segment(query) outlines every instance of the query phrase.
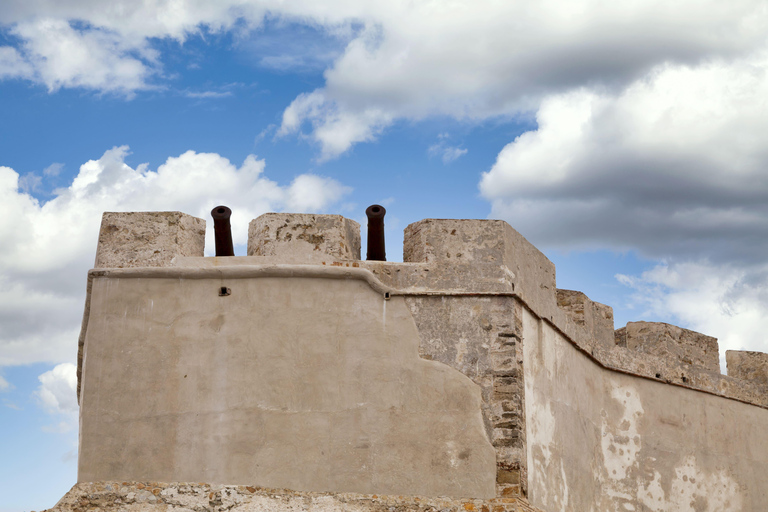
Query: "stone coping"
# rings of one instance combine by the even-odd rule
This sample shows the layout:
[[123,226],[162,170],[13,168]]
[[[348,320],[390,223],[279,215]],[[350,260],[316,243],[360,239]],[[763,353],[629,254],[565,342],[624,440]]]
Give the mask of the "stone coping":
[[215,485],[203,483],[174,483],[105,481],[77,483],[54,507],[43,512],[85,512],[106,510],[117,512],[222,512],[226,511],[241,512],[476,512],[542,512],[528,504],[525,498],[517,496],[488,499],[458,499],[438,497],[371,495],[344,493],[301,492],[284,489],[271,489],[252,486]]

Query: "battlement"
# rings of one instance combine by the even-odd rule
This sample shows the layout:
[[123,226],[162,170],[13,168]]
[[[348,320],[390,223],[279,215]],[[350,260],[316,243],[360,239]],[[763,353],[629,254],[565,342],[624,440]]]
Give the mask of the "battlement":
[[[424,219],[405,228],[403,263],[360,260],[360,224],[337,215],[266,214],[249,223],[247,257],[204,257],[205,221],[177,212],[104,213],[95,266],[90,275],[78,360],[78,394],[82,408],[79,480],[188,481],[284,488],[296,491],[436,496],[487,500],[515,497],[543,510],[613,510],[620,506],[672,508],[680,496],[724,496],[749,508],[768,485],[768,442],[761,433],[768,422],[768,354],[727,352],[729,377],[719,373],[717,339],[664,323],[632,322],[614,332],[612,309],[576,291],[556,289],[555,265],[507,223],[494,220]],[[689,482],[696,479],[713,483],[708,490]]]

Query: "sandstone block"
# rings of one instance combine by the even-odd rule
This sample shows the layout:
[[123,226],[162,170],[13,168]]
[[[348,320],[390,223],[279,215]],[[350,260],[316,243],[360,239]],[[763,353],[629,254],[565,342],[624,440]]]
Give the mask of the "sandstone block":
[[497,264],[504,267],[509,274],[509,279],[514,282],[515,289],[532,308],[547,311],[555,309],[555,268],[553,263],[524,237],[505,222],[500,220],[426,219],[409,225],[405,230],[404,245],[404,262],[420,263],[461,264]]
[[726,361],[728,376],[745,380],[753,381],[762,385],[768,385],[768,354],[760,352],[750,351],[742,351],[728,350],[726,353]]
[[557,289],[556,293],[558,306],[568,315],[573,322],[585,328],[589,336],[604,347],[609,349],[614,343],[614,324],[613,311],[611,307],[591,300],[582,292],[570,290]]
[[99,235],[95,264],[95,268],[160,267],[169,266],[175,256],[204,256],[205,220],[179,212],[104,212]]
[[668,360],[698,366],[714,372],[719,372],[719,352],[717,339],[697,332],[661,322],[629,322],[626,327],[616,330],[615,335],[615,341],[617,345],[641,352],[661,357]]
[[329,259],[344,260],[360,260],[360,226],[357,222],[338,215],[328,215],[281,213],[267,213],[253,220],[249,225],[247,255],[252,256],[268,256],[279,257],[284,263],[306,263]]

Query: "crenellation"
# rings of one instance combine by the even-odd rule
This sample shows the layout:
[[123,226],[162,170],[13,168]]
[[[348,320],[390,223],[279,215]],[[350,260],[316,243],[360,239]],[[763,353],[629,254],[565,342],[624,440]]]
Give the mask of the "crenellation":
[[[361,261],[359,224],[338,215],[265,214],[249,223],[248,257],[203,258],[204,221],[176,212],[150,212],[138,214],[105,214],[95,267],[91,274],[78,365],[81,405],[80,478],[183,479],[235,484],[258,479],[258,485],[284,486],[296,491],[330,491],[334,500],[345,492],[449,495],[460,499],[463,512],[518,510],[497,503],[518,503],[521,510],[562,510],[671,508],[670,502],[643,502],[643,489],[695,489],[675,476],[688,472],[700,481],[735,481],[726,490],[735,499],[759,501],[749,489],[768,487],[768,445],[755,436],[768,421],[768,354],[727,351],[728,377],[719,373],[717,339],[664,323],[632,322],[614,331],[613,310],[577,291],[557,289],[554,264],[504,221],[426,219],[405,228],[403,262]],[[749,458],[733,453],[735,440],[721,441],[726,419],[721,409],[741,425],[739,436],[750,439]],[[403,498],[402,510],[421,510],[419,498]],[[211,490],[214,506],[225,506],[224,497]],[[712,457],[730,461],[724,474]],[[124,392],[145,397],[140,404]],[[131,426],[121,431],[120,417]]]
[[338,215],[296,214],[284,213],[267,213],[255,219],[249,223],[247,256],[263,256],[276,258],[285,263],[312,263],[328,259],[347,260],[360,260],[361,247],[360,236],[360,225],[356,222]]
[[729,376],[751,382],[763,387],[768,388],[768,354],[760,352],[728,350],[726,356],[727,371]]
[[613,311],[611,307],[591,300],[582,292],[562,289],[556,289],[557,305],[562,310],[577,324],[583,327],[589,337],[597,344],[605,348],[610,348],[614,343],[614,326]]
[[172,265],[175,257],[200,257],[204,256],[205,230],[206,221],[180,212],[105,212],[102,217],[94,268],[105,268],[159,267]]
[[717,339],[694,331],[659,322],[629,322],[627,326],[617,331],[616,338],[616,344],[641,353],[656,355],[669,361],[679,361],[686,365],[693,365],[714,372],[719,372],[719,351]]
[[425,219],[406,226],[404,238],[404,252],[403,257],[405,262],[434,263],[460,263],[465,262],[502,264],[504,259],[505,245],[506,241],[502,235],[503,221],[486,220]]

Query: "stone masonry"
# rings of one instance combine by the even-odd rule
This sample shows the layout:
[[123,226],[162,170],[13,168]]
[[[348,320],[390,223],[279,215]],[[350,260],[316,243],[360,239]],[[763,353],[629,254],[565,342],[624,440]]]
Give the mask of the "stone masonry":
[[[291,214],[270,213],[261,216],[250,223],[247,254],[251,256],[272,256],[281,255],[281,261],[285,263],[307,263],[332,257],[343,260],[360,260],[360,227],[357,222],[337,215]],[[285,250],[286,246],[290,247],[290,251]]]
[[718,344],[715,338],[665,323],[641,322],[629,322],[626,326],[615,331],[616,345],[647,354],[658,356],[662,358],[681,361],[689,365],[694,365],[713,372],[719,372]]
[[[590,300],[583,292],[556,289],[554,264],[505,222],[489,220],[424,219],[405,228],[403,262],[361,261],[359,224],[338,215],[267,214],[253,220],[249,227],[247,256],[230,258],[202,258],[205,221],[176,212],[152,212],[128,214],[104,214],[94,270],[89,277],[89,293],[78,353],[78,394],[79,398],[90,306],[91,282],[95,279],[128,279],[134,274],[110,270],[123,268],[136,269],[143,280],[156,276],[145,267],[164,267],[184,279],[209,279],[228,287],[233,280],[262,275],[287,276],[313,275],[336,279],[363,279],[382,294],[384,311],[390,299],[402,297],[418,333],[418,357],[458,370],[478,387],[483,429],[496,454],[496,500],[464,500],[366,495],[301,493],[246,487],[194,484],[161,484],[113,483],[79,484],[54,510],[87,510],[97,504],[117,510],[221,510],[292,509],[298,505],[302,510],[460,510],[472,512],[501,512],[533,509],[528,503],[530,482],[541,481],[541,466],[529,467],[532,461],[548,460],[547,452],[532,455],[528,437],[534,432],[537,451],[542,441],[542,411],[527,416],[526,376],[531,372],[523,350],[531,333],[524,328],[524,318],[536,317],[601,371],[686,390],[693,401],[699,392],[763,409],[768,407],[768,354],[728,351],[728,376],[720,374],[717,339],[665,323],[631,322],[614,332],[612,308]],[[549,379],[567,378],[567,367],[547,369]],[[555,499],[536,496],[537,503],[567,503],[567,496]],[[546,350],[547,342],[540,332],[535,337]],[[616,489],[630,489],[622,482]]]
[[103,214],[94,268],[155,267],[168,266],[176,256],[202,257],[204,248],[205,221],[180,212],[137,212],[123,213],[107,212]]
[[432,497],[369,495],[346,493],[317,493],[299,492],[283,489],[271,489],[247,485],[234,486],[197,483],[179,483],[108,481],[76,484],[53,508],[43,512],[92,512],[96,510],[107,510],[115,512],[291,512],[304,511],[327,512],[542,512],[526,503],[526,499],[513,497],[487,500],[461,500]]
[[726,350],[726,359],[728,375],[732,377],[749,381],[768,388],[768,354],[762,352]]

